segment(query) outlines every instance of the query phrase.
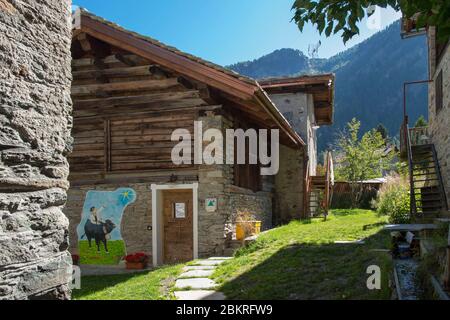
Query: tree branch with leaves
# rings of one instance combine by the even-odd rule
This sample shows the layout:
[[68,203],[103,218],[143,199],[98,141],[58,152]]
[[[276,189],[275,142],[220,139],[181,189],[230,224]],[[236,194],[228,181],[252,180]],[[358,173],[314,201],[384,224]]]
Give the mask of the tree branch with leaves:
[[366,16],[371,16],[374,12],[374,6],[378,6],[383,8],[390,7],[397,11],[401,10],[403,14],[407,19],[417,15],[417,29],[429,26],[437,26],[439,29],[439,40],[446,41],[450,38],[450,0],[296,0],[292,8],[295,13],[293,19],[302,32],[306,23],[311,23],[316,26],[321,34],[324,32],[327,37],[342,31],[341,37],[345,43],[359,33],[358,23],[362,21]]

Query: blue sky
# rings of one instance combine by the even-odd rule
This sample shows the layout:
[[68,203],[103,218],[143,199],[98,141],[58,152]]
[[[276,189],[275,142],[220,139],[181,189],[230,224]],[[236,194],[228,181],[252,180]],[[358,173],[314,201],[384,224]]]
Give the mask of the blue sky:
[[[344,45],[338,35],[329,38],[321,37],[315,27],[307,26],[301,34],[295,24],[290,22],[293,15],[291,8],[293,0],[144,0],[73,0],[73,4],[81,6],[93,13],[112,21],[126,28],[154,38],[162,42],[221,65],[226,65],[241,61],[252,60],[280,48],[292,48],[299,49],[307,54],[309,45],[322,41],[322,45],[319,51],[319,57],[326,58],[334,55],[362,41],[379,30],[375,29],[369,29],[364,21],[361,25],[361,34]],[[383,28],[399,18],[399,14],[390,9],[381,9],[380,27]]]

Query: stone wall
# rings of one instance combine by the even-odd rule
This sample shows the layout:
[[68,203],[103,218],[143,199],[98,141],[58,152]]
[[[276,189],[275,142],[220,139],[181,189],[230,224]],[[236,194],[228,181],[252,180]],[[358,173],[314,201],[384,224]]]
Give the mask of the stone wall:
[[126,245],[126,252],[129,253],[143,252],[152,257],[152,231],[148,230],[148,226],[152,226],[152,192],[150,183],[138,183],[140,184],[103,185],[75,187],[70,189],[68,193],[68,199],[66,207],[64,211],[70,221],[69,236],[70,234],[70,251],[74,254],[78,254],[78,239],[77,228],[81,220],[82,216],[84,202],[88,191],[114,191],[120,188],[131,188],[136,192],[137,197],[135,202],[127,206],[122,217],[121,232],[122,237]]
[[[198,194],[199,206],[198,221],[199,257],[205,257],[223,254],[225,239],[225,228],[226,224],[230,219],[231,214],[229,208],[230,197],[226,190],[226,186],[232,183],[233,172],[231,166],[225,165],[201,165],[199,168],[199,187]],[[202,121],[203,125],[203,131],[210,129],[216,129],[221,130],[224,134],[224,130],[232,125],[225,117],[209,113],[203,117],[199,117],[198,121]],[[218,202],[216,212],[207,212],[204,201],[208,198],[217,198]],[[204,143],[205,146],[210,143]]]
[[270,95],[270,97],[277,107],[304,141],[306,143],[307,147],[308,156],[310,164],[309,168],[310,172],[310,175],[315,175],[318,161],[317,152],[317,136],[316,131],[314,128],[316,125],[314,107],[314,99],[312,94],[300,93],[288,93],[284,94],[276,94]]
[[435,38],[435,32],[434,28],[430,28],[429,33],[429,55],[430,75],[431,79],[435,81],[441,70],[443,73],[443,108],[438,112],[436,112],[435,93],[435,82],[432,82],[429,87],[429,119],[432,138],[433,143],[435,144],[443,177],[445,190],[447,194],[447,198],[450,208],[450,45],[447,45],[445,52],[438,65],[436,65]]
[[68,167],[66,156],[70,150],[71,106],[70,89],[71,83],[70,54],[71,32],[71,1],[51,0],[0,0],[0,211],[0,299],[69,298],[70,293],[68,281],[71,270],[71,258],[68,252],[68,221],[62,212],[66,197]]
[[275,177],[275,219],[276,224],[282,224],[287,223],[294,219],[299,219],[304,218],[304,156],[302,150],[294,149],[280,145],[280,168],[279,172]]

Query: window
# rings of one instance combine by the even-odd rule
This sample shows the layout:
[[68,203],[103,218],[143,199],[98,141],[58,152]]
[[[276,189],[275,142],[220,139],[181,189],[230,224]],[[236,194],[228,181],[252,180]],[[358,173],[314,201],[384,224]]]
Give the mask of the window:
[[186,204],[184,203],[174,203],[174,215],[175,219],[185,219],[186,217]]
[[[260,167],[259,163],[257,164],[249,164],[249,141],[250,140],[246,139],[245,164],[237,165],[237,152],[236,139],[235,142],[235,146],[234,185],[243,188],[251,190],[256,192],[261,190],[261,180]],[[235,129],[243,129],[244,131],[250,128],[254,128],[258,130],[255,126],[251,126],[245,123],[239,121],[235,121]]]
[[436,111],[436,115],[443,107],[443,71],[441,70],[436,79],[435,86],[435,95]]

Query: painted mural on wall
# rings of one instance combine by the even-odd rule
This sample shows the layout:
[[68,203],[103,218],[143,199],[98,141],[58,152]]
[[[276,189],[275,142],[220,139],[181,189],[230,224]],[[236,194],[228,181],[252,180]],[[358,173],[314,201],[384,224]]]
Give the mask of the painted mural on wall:
[[121,223],[123,215],[127,206],[135,202],[137,196],[135,191],[130,188],[121,188],[114,191],[88,191],[84,203],[81,221],[77,228],[79,255],[81,264],[86,264],[107,265],[118,264],[126,254],[125,244],[121,234]]

